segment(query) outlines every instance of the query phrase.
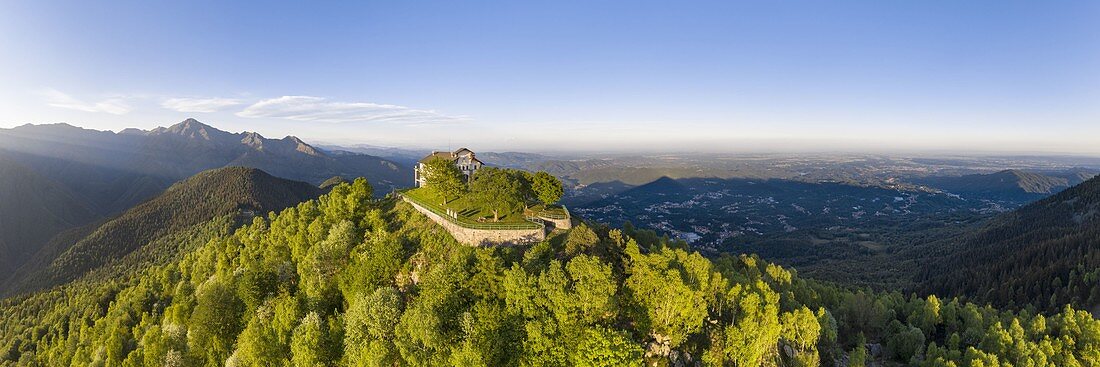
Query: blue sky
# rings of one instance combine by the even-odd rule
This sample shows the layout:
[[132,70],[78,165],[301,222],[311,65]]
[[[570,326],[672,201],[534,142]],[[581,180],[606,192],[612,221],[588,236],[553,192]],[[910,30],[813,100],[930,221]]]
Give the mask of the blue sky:
[[744,151],[859,150],[887,151],[940,150],[1100,153],[1100,6],[1098,2],[976,1],[505,1],[258,2],[236,1],[7,1],[0,3],[0,128],[30,123],[66,122],[96,129],[149,128],[193,117],[229,131],[256,131],[274,137],[292,134],[314,141],[429,147],[466,145],[487,150],[601,150]]

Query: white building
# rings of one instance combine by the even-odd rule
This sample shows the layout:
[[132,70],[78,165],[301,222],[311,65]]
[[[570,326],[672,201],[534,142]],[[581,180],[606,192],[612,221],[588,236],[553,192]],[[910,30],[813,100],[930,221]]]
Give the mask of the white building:
[[475,157],[475,153],[465,147],[452,152],[442,152],[434,151],[430,154],[419,161],[414,171],[415,186],[420,187],[425,186],[426,182],[425,172],[427,168],[427,163],[434,158],[442,158],[450,161],[465,175],[467,180],[484,164]]

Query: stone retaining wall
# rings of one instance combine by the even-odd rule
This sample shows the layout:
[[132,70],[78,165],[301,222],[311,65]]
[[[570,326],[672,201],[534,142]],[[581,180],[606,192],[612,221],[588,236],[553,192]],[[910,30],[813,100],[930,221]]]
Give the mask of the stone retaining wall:
[[571,228],[571,218],[561,219],[555,219],[544,217],[540,217],[540,219],[546,222],[548,226],[551,225],[556,229],[567,230]]
[[499,244],[515,244],[540,242],[545,239],[546,234],[544,229],[502,229],[498,230],[476,229],[463,227],[403,197],[402,200],[408,203],[418,211],[442,226],[459,242],[474,246],[481,246]]

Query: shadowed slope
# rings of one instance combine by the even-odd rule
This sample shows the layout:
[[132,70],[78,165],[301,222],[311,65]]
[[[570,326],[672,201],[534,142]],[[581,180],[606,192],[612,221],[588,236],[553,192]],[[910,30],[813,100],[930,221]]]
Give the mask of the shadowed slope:
[[38,260],[50,262],[26,265],[8,281],[5,288],[27,290],[67,282],[82,274],[123,256],[158,238],[185,230],[191,227],[221,216],[238,213],[246,220],[250,217],[285,208],[321,195],[321,190],[307,183],[280,179],[259,170],[239,167],[230,167],[207,171],[173,185],[161,195],[127,211],[120,216],[106,222],[70,246],[59,244],[51,250],[59,252],[56,257],[40,256]]
[[65,230],[91,222],[98,218],[88,206],[64,187],[48,179],[21,165],[0,156],[0,218],[0,274],[7,274],[27,260],[55,235]]
[[1049,309],[1059,309],[1061,305],[1068,303],[1083,307],[1100,304],[1100,288],[1096,282],[1100,267],[1100,178],[1094,178],[1081,184],[997,218],[984,228],[950,246],[940,253],[940,258],[930,261],[923,277],[926,282],[925,291],[942,293],[967,295],[1002,305],[1020,305],[1031,303]]

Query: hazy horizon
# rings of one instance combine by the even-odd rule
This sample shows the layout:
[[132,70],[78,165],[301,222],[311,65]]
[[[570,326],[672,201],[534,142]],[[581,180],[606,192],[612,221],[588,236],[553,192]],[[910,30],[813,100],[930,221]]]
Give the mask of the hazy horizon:
[[270,137],[294,135],[315,143],[407,147],[478,146],[491,151],[568,152],[955,152],[1100,155],[1100,44],[1094,42],[1100,3],[1049,4],[1011,1],[888,3],[865,1],[784,4],[735,2],[639,3],[527,2],[299,4],[196,2],[168,4],[61,2],[5,3],[0,6],[0,55],[0,123],[0,127],[61,122],[100,130],[164,127],[190,117],[228,131],[254,131]]
[[[445,151],[466,147],[483,152],[506,153],[524,153],[573,158],[590,155],[596,158],[645,154],[690,156],[691,155],[712,156],[732,155],[745,156],[760,155],[764,156],[809,154],[814,155],[877,155],[899,157],[1032,157],[1100,158],[1100,153],[1061,151],[1049,151],[958,149],[926,147],[915,148],[882,147],[876,148],[833,142],[831,146],[819,145],[805,145],[801,148],[761,141],[740,142],[726,139],[729,148],[689,146],[649,147],[626,147],[597,149],[587,148],[546,148],[497,146],[490,144],[469,144],[465,141],[457,140],[437,145],[411,144],[404,145],[384,141],[373,143],[352,139],[346,141],[317,139],[293,133],[280,135],[257,132],[266,138],[277,139],[293,136],[303,139],[306,143],[319,147],[350,149],[359,148],[393,149],[415,151]],[[63,124],[85,129],[118,133],[127,129],[137,129],[147,131],[160,127],[168,127],[182,122],[182,120],[171,123],[158,124],[150,128],[132,126],[121,128],[105,129],[86,126],[70,122],[28,123],[0,129],[9,129],[27,125],[37,126]],[[195,119],[201,123],[234,134],[256,132],[252,130],[227,130],[216,124]]]

